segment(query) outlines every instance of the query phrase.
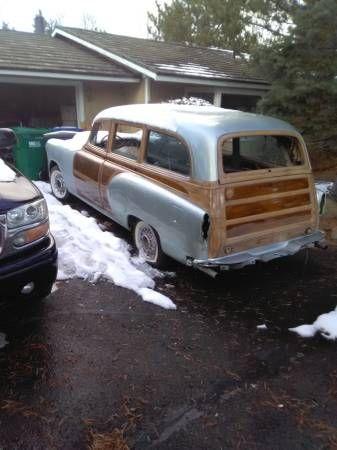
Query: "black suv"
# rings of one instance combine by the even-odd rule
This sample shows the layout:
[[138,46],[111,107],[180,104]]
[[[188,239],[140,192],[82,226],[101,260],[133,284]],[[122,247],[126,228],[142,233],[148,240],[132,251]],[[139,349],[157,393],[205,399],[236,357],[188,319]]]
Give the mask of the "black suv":
[[40,191],[26,178],[11,165],[5,162],[16,140],[14,133],[8,129],[0,129],[0,300],[4,300],[9,297],[27,297],[31,299],[38,299],[46,296],[50,293],[57,274],[57,251],[54,240],[49,230],[49,222],[47,205]]

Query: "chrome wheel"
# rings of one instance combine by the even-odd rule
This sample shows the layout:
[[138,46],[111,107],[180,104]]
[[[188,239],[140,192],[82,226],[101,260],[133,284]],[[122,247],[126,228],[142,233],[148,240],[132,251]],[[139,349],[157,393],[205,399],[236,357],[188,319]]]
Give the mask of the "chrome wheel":
[[63,176],[61,172],[58,168],[53,168],[51,172],[50,179],[52,191],[55,197],[60,200],[65,200],[68,195],[68,191],[65,184]]
[[149,263],[158,263],[159,250],[160,246],[155,230],[149,225],[141,221],[136,224],[134,232],[135,243],[140,255]]

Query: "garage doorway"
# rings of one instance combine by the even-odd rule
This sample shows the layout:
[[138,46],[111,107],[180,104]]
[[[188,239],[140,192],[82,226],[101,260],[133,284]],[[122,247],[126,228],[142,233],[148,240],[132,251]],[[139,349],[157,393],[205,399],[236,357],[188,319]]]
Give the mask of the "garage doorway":
[[221,107],[223,108],[234,109],[249,112],[255,112],[257,103],[260,100],[261,96],[226,94],[222,94],[221,99]]
[[34,127],[43,127],[48,128],[56,126],[77,126],[76,101],[76,94],[74,86],[61,86],[0,83],[0,127],[11,127],[15,126]]

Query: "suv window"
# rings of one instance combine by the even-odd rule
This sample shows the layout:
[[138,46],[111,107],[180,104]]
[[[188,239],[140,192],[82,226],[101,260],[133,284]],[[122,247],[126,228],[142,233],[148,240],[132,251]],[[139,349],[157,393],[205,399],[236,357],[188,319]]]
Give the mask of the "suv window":
[[142,129],[138,127],[121,124],[117,124],[115,137],[112,148],[112,153],[120,155],[129,158],[137,161],[141,145],[143,133]]
[[223,168],[224,172],[235,172],[253,170],[276,168],[285,167],[289,167],[303,164],[303,159],[298,140],[294,137],[277,135],[255,135],[251,136],[236,137],[231,139],[224,140],[221,147],[222,151]]
[[97,122],[93,125],[93,127],[89,137],[89,143],[90,143],[105,150],[107,150],[109,135],[109,134],[111,127],[111,121],[105,120]]
[[150,131],[148,141],[145,161],[149,164],[185,175],[189,175],[190,171],[190,163],[189,152],[185,145],[175,137],[155,131]]

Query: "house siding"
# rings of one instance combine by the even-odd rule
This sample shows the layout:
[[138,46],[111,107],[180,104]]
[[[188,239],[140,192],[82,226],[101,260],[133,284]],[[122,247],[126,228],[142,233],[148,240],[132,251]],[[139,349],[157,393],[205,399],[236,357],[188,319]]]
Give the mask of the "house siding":
[[84,96],[85,122],[80,125],[84,128],[89,129],[93,120],[97,113],[106,108],[127,104],[141,103],[145,103],[145,81],[143,80],[138,83],[110,83],[94,82],[84,83]]

